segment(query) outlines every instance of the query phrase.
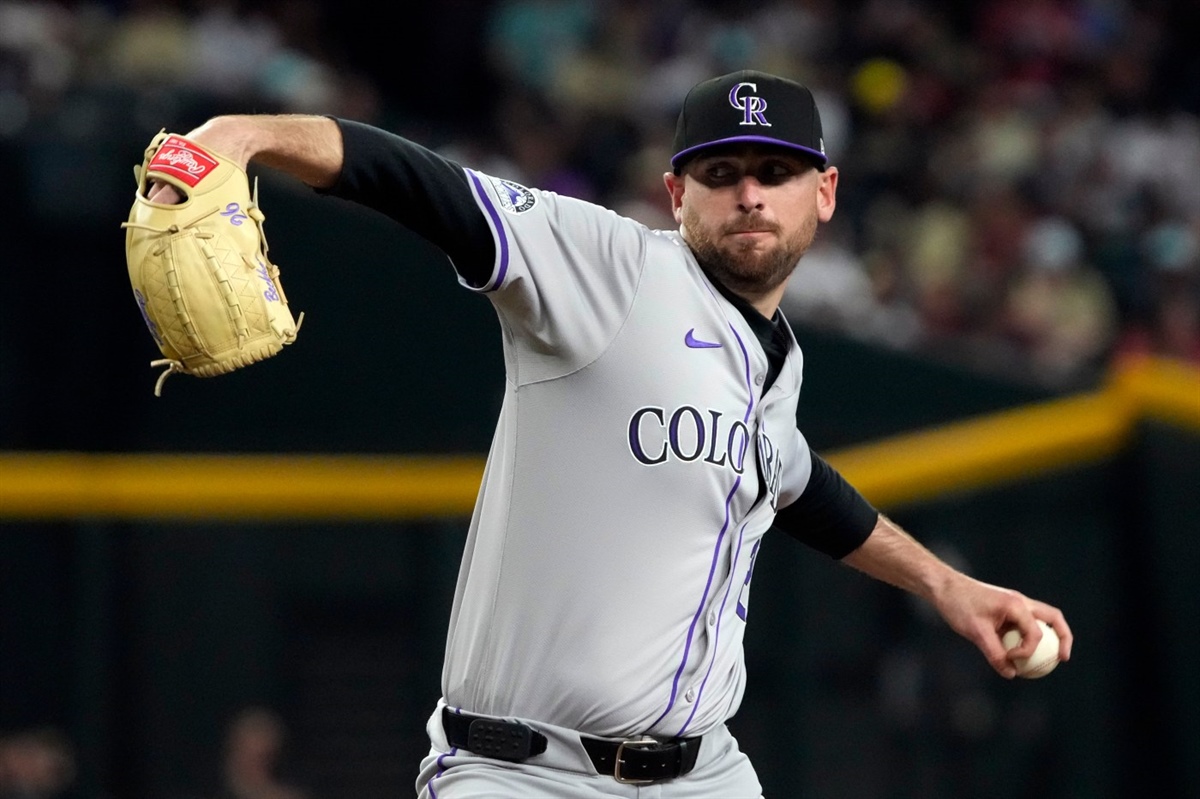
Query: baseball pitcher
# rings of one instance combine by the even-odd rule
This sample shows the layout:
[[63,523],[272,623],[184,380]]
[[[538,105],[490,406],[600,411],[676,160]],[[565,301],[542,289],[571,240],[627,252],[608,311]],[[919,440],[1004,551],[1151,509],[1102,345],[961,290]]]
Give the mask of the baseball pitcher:
[[[954,571],[875,509],[808,445],[796,422],[804,369],[801,348],[778,306],[790,276],[821,225],[834,215],[839,172],[826,157],[818,108],[809,89],[779,76],[743,71],[701,82],[682,100],[672,158],[663,176],[678,228],[656,231],[607,209],[455,163],[409,140],[352,120],[310,116],[227,116],[214,118],[183,138],[189,145],[244,166],[251,161],[289,173],[317,190],[376,209],[444,250],[463,288],[488,298],[500,319],[506,375],[503,403],[464,551],[449,622],[441,690],[427,726],[431,746],[415,785],[422,799],[481,797],[663,797],[669,799],[759,798],[760,780],[725,725],[739,707],[746,681],[742,646],[760,543],[772,527],[868,574],[923,597],[1006,678],[1015,675],[1014,658],[1030,656],[1040,639],[1039,618],[1059,633],[1061,660],[1069,658],[1072,633],[1058,608]],[[167,207],[182,197],[178,182],[150,181],[147,200]],[[1020,630],[1023,644],[1006,652],[1000,637],[1011,627]]]

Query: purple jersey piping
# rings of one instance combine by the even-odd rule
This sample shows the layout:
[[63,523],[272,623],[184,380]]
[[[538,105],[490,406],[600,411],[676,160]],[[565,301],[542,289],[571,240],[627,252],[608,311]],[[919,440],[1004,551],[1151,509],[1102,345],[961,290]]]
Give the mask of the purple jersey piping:
[[[703,614],[712,585],[724,538],[729,527],[732,501],[740,485],[741,477],[735,479],[731,489],[726,498],[724,507],[725,517],[714,548],[707,580],[697,610],[694,615],[687,634],[683,656],[673,678],[671,690],[667,706],[656,720],[650,725],[650,729],[656,727],[668,714],[672,709],[678,696],[679,681],[688,661],[697,623]],[[749,401],[742,423],[748,423],[755,404],[754,393],[750,378],[750,361],[748,352],[735,327],[729,324],[743,356],[745,381],[748,392]],[[699,703],[699,696],[691,711],[693,716]]]
[[506,234],[499,214],[482,184],[481,180],[474,171],[466,170],[474,185],[477,194],[481,200],[491,220],[498,239],[499,247],[499,266],[496,278],[491,284],[479,287],[486,291],[492,291],[503,285],[509,262],[509,248]]
[[725,501],[725,520],[720,530],[710,566],[708,577],[698,608],[694,615],[687,634],[683,656],[674,676],[669,699],[667,706],[656,720],[650,726],[651,730],[658,725],[672,709],[677,698],[679,680],[688,660],[697,623],[703,612],[711,586],[723,539],[729,525],[730,506],[741,480],[740,475],[735,481]]
[[445,767],[444,762],[447,757],[451,757],[457,754],[457,747],[452,747],[449,752],[443,754],[438,757],[437,762],[438,771],[430,780],[428,786],[431,799],[438,799],[438,795],[435,787],[433,783],[445,772]]
[[[438,799],[437,793],[433,783],[445,772],[445,767],[444,762],[446,758],[454,756],[458,752],[457,747],[451,747],[450,751],[439,756],[436,762],[438,769],[434,776],[429,781],[428,786],[431,799]],[[456,714],[461,714],[461,707],[457,707],[452,711]]]
[[714,666],[719,647],[721,624],[724,618],[724,612],[734,583],[733,576],[736,572],[744,539],[745,525],[739,530],[738,542],[731,567],[730,577],[721,604],[714,633],[714,640],[709,663],[694,702],[692,709],[683,725],[674,737],[683,737],[687,729],[690,725],[700,705],[708,679]]

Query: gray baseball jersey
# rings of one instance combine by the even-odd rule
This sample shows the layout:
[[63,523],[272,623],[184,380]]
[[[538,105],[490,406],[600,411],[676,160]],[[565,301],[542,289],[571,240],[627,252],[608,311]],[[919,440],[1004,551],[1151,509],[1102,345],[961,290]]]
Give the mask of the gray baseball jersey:
[[778,506],[788,505],[804,490],[812,469],[811,451],[795,424],[803,358],[789,328],[789,353],[775,383],[763,392],[768,357],[743,316],[710,282],[677,232],[655,231],[600,207],[468,170],[466,176],[494,237],[496,256],[490,279],[480,286],[465,285],[490,297],[500,318],[507,380],[503,405],[470,529],[453,603],[443,677],[445,702],[475,713],[537,720],[600,736],[701,735],[726,721],[740,705],[745,681],[742,644],[756,554]]

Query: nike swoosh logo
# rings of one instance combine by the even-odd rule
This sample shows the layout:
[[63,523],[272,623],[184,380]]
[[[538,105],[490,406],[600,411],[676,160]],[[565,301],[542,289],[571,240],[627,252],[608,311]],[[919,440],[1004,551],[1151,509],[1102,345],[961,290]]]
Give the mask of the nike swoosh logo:
[[717,342],[710,342],[698,339],[694,337],[695,328],[688,330],[685,336],[685,344],[690,348],[719,348],[723,345]]

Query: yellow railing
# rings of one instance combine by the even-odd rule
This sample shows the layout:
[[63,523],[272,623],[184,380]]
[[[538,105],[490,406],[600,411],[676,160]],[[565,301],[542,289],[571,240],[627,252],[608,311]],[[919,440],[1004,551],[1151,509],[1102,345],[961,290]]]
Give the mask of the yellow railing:
[[483,474],[482,457],[420,457],[347,455],[173,454],[110,454],[13,452],[0,454],[0,518],[224,519],[229,520],[325,519],[357,520],[469,515]]
[[[86,453],[0,452],[0,519],[40,520],[86,518],[154,520],[367,520],[467,516],[471,512],[484,467],[482,456],[423,456]],[[885,508],[1104,459],[1123,447],[1138,419],[1152,418],[1200,432],[1200,371],[1171,361],[1150,360],[1117,368],[1101,390],[896,436],[827,454],[828,459],[877,506]]]

